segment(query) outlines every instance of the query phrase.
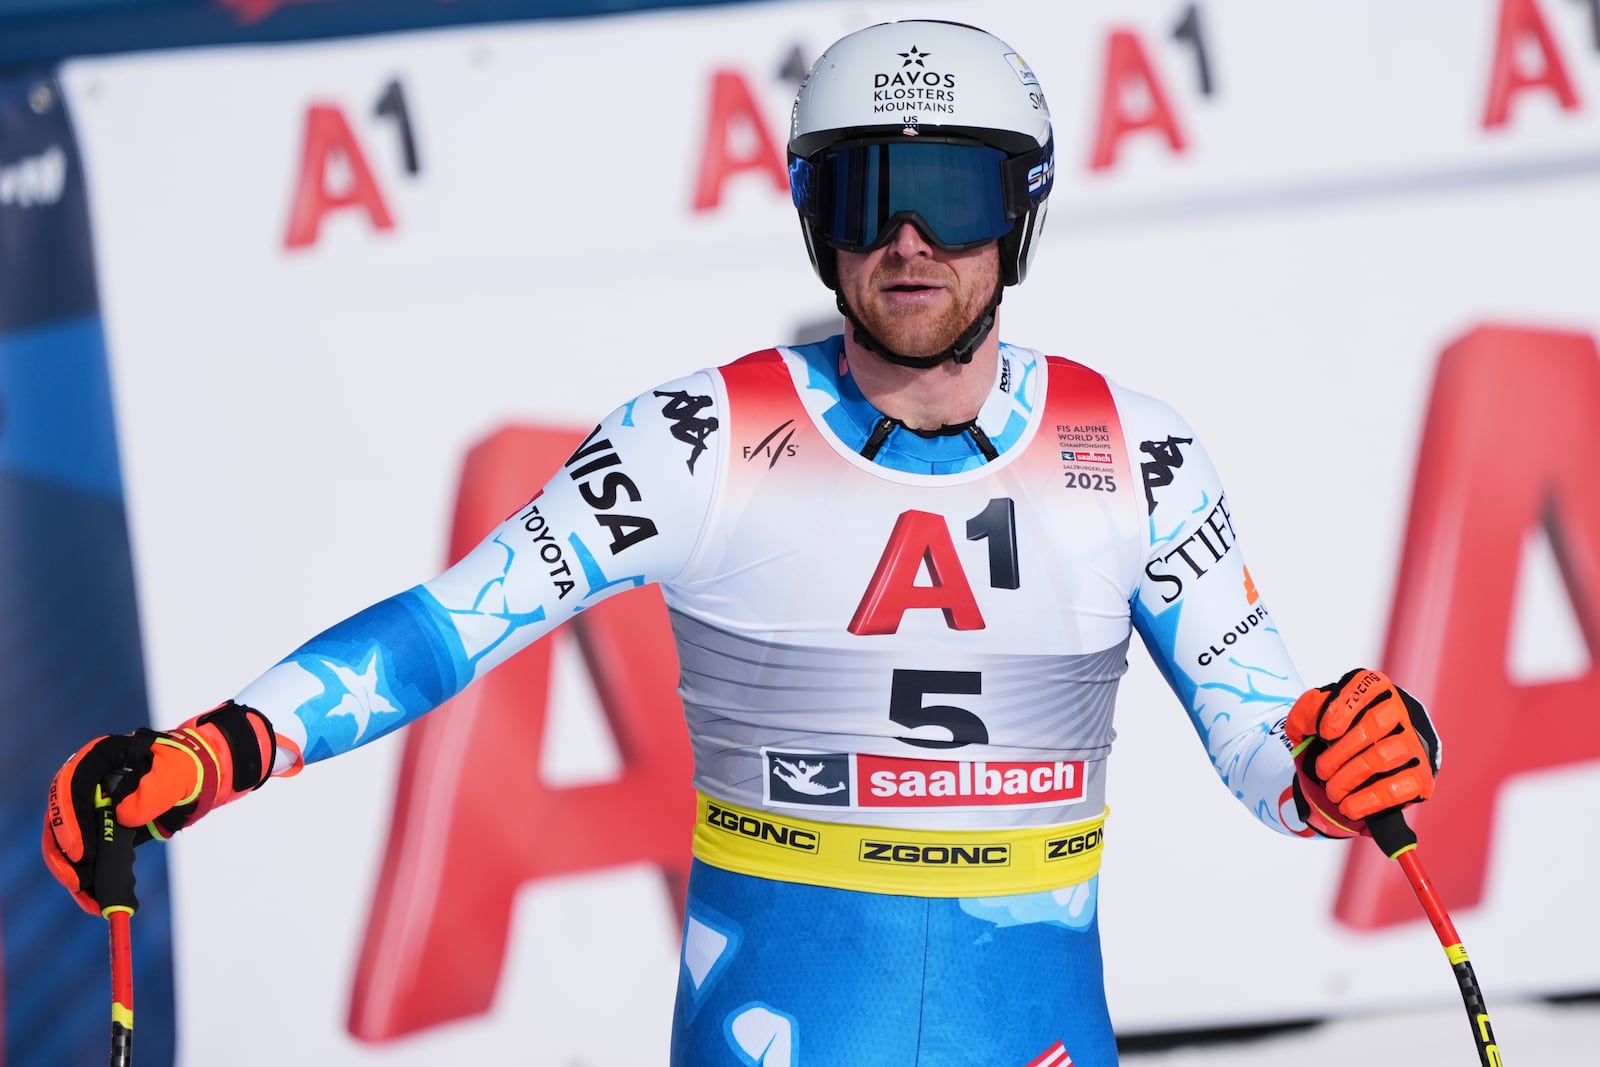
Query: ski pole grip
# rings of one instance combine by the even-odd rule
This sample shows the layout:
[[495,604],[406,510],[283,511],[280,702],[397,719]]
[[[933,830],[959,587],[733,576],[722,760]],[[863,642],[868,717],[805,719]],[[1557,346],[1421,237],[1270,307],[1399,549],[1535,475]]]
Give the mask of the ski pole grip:
[[96,853],[93,894],[104,914],[115,908],[135,912],[139,904],[135,893],[134,856],[134,829],[119,824],[115,815],[115,805],[121,783],[126,771],[109,774],[97,793],[96,804],[101,813],[100,839]]
[[1366,820],[1366,826],[1375,842],[1390,859],[1395,859],[1400,853],[1417,844],[1417,836],[1406,821],[1400,809],[1394,808],[1374,814]]

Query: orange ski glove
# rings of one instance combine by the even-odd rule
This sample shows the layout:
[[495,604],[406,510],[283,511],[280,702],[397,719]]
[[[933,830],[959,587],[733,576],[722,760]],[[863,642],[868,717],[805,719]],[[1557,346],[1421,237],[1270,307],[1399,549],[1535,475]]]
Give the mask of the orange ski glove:
[[1294,799],[1301,818],[1317,833],[1331,838],[1360,835],[1369,816],[1428,799],[1433,793],[1441,755],[1438,736],[1422,704],[1377,670],[1357,669],[1346,673],[1338,682],[1305,692],[1293,705],[1285,726],[1295,759]]
[[41,847],[48,868],[87,912],[99,916],[102,908],[92,895],[101,824],[95,801],[110,782],[109,798],[115,805],[117,823],[136,828],[135,844],[166,838],[216,808],[266,783],[276,757],[277,739],[264,714],[229,701],[167,733],[142,728],[130,735],[110,735],[91,741],[65,763],[51,782]]

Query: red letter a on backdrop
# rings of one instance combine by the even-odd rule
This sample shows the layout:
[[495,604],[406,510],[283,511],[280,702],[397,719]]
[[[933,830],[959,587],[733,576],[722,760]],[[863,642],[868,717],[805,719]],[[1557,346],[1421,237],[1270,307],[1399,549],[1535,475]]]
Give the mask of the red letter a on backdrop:
[[[1502,0],[1487,104],[1483,124],[1485,128],[1493,128],[1507,123],[1513,95],[1528,89],[1542,87],[1553,92],[1563,109],[1571,110],[1580,106],[1560,52],[1535,0]],[[1541,56],[1539,73],[1524,72],[1521,58],[1525,41],[1534,44]]]
[[[341,110],[336,106],[312,105],[307,112],[302,156],[285,244],[290,249],[315,244],[324,217],[332,211],[351,207],[364,209],[373,226],[381,230],[393,229],[393,221],[360,145]],[[334,159],[341,159],[348,171],[348,188],[337,192],[328,189],[328,172]]]
[[[690,753],[677,686],[678,666],[664,602],[656,587],[644,587],[598,602],[564,627],[525,649],[408,729],[389,841],[353,989],[349,1029],[362,1040],[381,1041],[489,1010],[501,972],[515,896],[524,883],[641,862],[661,869],[681,915],[694,816]],[[624,763],[620,781],[556,789],[538,779],[550,693],[552,642],[577,638]],[[556,472],[583,434],[514,427],[500,432],[472,450],[466,462],[452,535],[451,559],[459,559],[529,496],[529,473]]]
[[[1587,335],[1481,326],[1447,349],[1440,360],[1425,428],[1384,661],[1385,669],[1423,700],[1439,728],[1445,760],[1435,798],[1408,813],[1427,849],[1429,873],[1447,907],[1476,905],[1484,892],[1497,793],[1511,777],[1545,768],[1600,759],[1600,515],[1600,482],[1594,465],[1600,454],[1600,351]],[[1591,660],[1590,672],[1578,679],[1533,685],[1514,685],[1507,673],[1514,597],[1526,535],[1542,526],[1549,536]],[[1334,911],[1349,925],[1369,929],[1420,917],[1407,882],[1376,848],[1351,849]]]
[[776,192],[788,192],[787,170],[747,82],[736,70],[718,70],[713,74],[709,118],[693,202],[695,211],[711,210],[720,204],[724,186],[730,177],[746,171],[765,173]]
[[[1151,64],[1138,35],[1131,31],[1117,30],[1108,37],[1098,122],[1090,169],[1101,170],[1114,166],[1121,140],[1129,133],[1147,129],[1162,133],[1173,152],[1183,152],[1185,141],[1162,83]],[[1132,108],[1130,101],[1143,97],[1142,108]]]

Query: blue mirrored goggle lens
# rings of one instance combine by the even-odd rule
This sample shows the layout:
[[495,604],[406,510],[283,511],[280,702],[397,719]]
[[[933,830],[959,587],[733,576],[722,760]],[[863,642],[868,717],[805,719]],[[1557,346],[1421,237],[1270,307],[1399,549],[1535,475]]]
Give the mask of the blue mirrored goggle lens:
[[795,205],[818,227],[828,244],[854,251],[865,251],[889,240],[900,221],[915,221],[930,241],[948,249],[972,247],[1008,234],[1014,221],[1007,216],[1003,166],[1006,156],[1000,150],[986,146],[907,141],[833,148],[810,161],[797,160],[790,170]]

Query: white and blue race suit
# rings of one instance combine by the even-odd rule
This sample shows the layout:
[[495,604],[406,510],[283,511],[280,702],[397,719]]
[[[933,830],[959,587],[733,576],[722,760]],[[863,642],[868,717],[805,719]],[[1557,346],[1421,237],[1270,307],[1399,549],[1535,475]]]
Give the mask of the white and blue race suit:
[[[971,429],[925,435],[888,422],[859,393],[837,337],[813,345],[765,350],[647,391],[604,419],[532,501],[445,573],[346,619],[303,645],[240,693],[312,762],[342,753],[414,720],[601,597],[643,581],[659,583],[673,625],[698,798],[671,1063],[862,1067],[971,1064],[1106,1067],[1118,1058],[1104,990],[1096,914],[1114,698],[1135,630],[1181,702],[1224,784],[1266,825],[1303,836],[1289,791],[1293,769],[1282,720],[1303,686],[1245,567],[1227,497],[1194,432],[1167,406],[1076,363],[1003,343],[992,389]],[[554,576],[535,547],[528,507],[582,564]]]

